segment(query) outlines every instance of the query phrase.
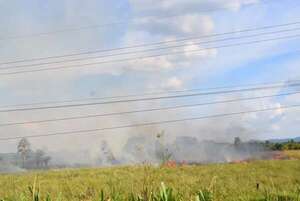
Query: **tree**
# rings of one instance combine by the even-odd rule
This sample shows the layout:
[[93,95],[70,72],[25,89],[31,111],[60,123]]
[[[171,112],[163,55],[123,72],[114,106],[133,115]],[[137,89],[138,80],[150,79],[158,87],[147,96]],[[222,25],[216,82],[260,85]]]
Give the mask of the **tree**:
[[165,133],[166,132],[162,131],[155,135],[157,140],[155,144],[155,152],[156,156],[162,165],[166,163],[172,158],[172,154],[166,146],[164,142],[164,139]]
[[102,162],[110,164],[114,164],[117,163],[117,162],[112,151],[111,150],[107,142],[103,140],[101,144],[101,150],[103,157],[103,158]]
[[39,168],[42,164],[43,166],[44,155],[45,157],[45,152],[43,150],[39,149],[37,151],[36,149],[35,156],[36,167]]
[[46,168],[48,168],[49,162],[51,159],[51,157],[50,156],[46,156],[45,158],[44,156],[43,162]]
[[274,146],[274,150],[282,150],[283,148],[283,144],[279,143],[275,143]]
[[25,138],[22,138],[18,144],[17,149],[18,154],[20,154],[22,158],[22,165],[23,169],[25,167],[25,163],[27,156],[30,151],[30,145],[29,141]]
[[234,140],[234,145],[236,146],[240,145],[242,141],[241,140],[239,137],[235,137]]

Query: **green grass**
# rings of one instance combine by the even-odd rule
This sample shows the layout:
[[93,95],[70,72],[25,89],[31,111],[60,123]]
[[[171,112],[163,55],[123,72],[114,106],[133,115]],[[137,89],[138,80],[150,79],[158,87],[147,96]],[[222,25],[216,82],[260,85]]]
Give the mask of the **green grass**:
[[[299,193],[300,179],[300,161],[296,160],[287,160],[283,161],[255,161],[250,163],[232,164],[218,164],[198,166],[187,166],[172,168],[158,168],[147,166],[136,166],[90,169],[75,169],[57,170],[24,173],[20,174],[6,174],[0,175],[0,200],[11,201],[29,201],[33,200],[60,201],[106,200],[117,201],[121,200],[136,201],[148,200],[155,201],[191,200],[200,201],[208,201],[212,200],[221,201],[237,200],[270,201],[286,201],[295,200],[300,201],[297,197]],[[259,183],[259,189],[256,188]]]

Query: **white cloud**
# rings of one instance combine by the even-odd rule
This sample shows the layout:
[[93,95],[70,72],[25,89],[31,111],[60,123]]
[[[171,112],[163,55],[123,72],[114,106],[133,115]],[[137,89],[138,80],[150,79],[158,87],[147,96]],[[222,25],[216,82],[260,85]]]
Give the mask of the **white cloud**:
[[155,13],[160,12],[164,12],[164,14],[169,13],[188,13],[186,12],[192,13],[201,11],[205,11],[214,10],[220,8],[222,9],[225,8],[237,10],[239,8],[243,5],[258,3],[260,1],[258,0],[200,0],[202,1],[196,0],[184,0],[186,1],[178,0],[159,0],[161,1],[153,0],[130,0],[130,3],[135,10],[136,13],[146,13],[150,12]]
[[149,33],[153,35],[158,35],[163,37],[178,36],[192,36],[202,34],[204,35],[209,34],[213,31],[214,27],[214,23],[210,16],[206,15],[194,14],[187,14],[182,16],[176,17],[171,20],[167,18],[165,19],[150,18],[142,19],[132,26],[133,29],[142,30]]
[[164,85],[163,83],[163,88],[172,89],[178,89],[182,88],[183,85],[183,81],[176,77],[172,77],[168,79]]

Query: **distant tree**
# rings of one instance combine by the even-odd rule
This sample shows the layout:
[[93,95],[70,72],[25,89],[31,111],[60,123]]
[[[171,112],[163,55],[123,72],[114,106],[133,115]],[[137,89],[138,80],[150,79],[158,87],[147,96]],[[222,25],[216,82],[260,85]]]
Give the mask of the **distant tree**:
[[107,163],[114,164],[116,163],[116,159],[107,142],[106,141],[102,141],[101,146],[101,151],[103,159],[102,161]]
[[166,132],[162,131],[157,134],[156,133],[156,137],[157,141],[155,147],[155,152],[156,156],[162,165],[166,163],[172,158],[172,154],[166,146],[164,142],[164,139],[165,133]]
[[50,163],[51,157],[50,156],[46,156],[45,158],[44,156],[43,163],[46,168],[49,166],[49,161]]
[[273,147],[274,147],[274,150],[282,150],[283,148],[283,144],[279,143],[275,143]]
[[277,151],[284,150],[300,150],[300,142],[297,142],[293,140],[290,140],[286,142],[280,142],[274,143],[268,142],[270,143],[265,143],[265,145],[268,149]]
[[299,150],[300,148],[300,143],[294,142],[296,141],[291,140],[291,141],[284,143],[283,144],[283,149],[286,150]]
[[239,137],[235,137],[234,140],[234,145],[237,146],[241,144],[242,142],[240,138]]
[[45,156],[45,152],[43,150],[39,149],[37,151],[36,149],[35,156],[36,167],[38,168],[42,166],[43,165],[43,161]]
[[29,141],[25,138],[22,138],[19,142],[17,147],[17,151],[19,155],[20,154],[22,158],[22,166],[24,169],[25,165],[25,162],[27,158],[28,153],[32,150],[30,150],[30,145]]

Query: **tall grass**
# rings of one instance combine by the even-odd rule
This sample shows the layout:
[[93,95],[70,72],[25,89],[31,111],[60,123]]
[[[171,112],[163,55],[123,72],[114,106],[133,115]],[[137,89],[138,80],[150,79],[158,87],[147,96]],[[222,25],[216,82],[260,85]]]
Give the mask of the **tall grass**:
[[144,166],[117,167],[96,169],[56,170],[36,172],[31,172],[19,174],[0,174],[0,201],[174,201],[266,201],[299,201],[300,193],[298,186],[300,186],[300,165],[299,161],[293,160],[287,161],[257,161],[249,163],[233,164],[223,164],[196,166],[162,167]]
[[[119,192],[113,191],[107,194],[102,190],[100,192],[98,198],[83,198],[80,200],[111,201],[187,201],[182,198],[179,194],[175,194],[172,188],[168,187],[162,182],[158,191],[149,193],[146,198],[143,194],[134,194],[132,191],[126,199],[121,197]],[[247,199],[249,201],[300,201],[300,188],[299,186],[295,192],[284,192],[286,191],[281,192],[275,189],[265,190],[262,196],[255,199]],[[35,179],[34,184],[28,187],[28,195],[21,194],[18,200],[13,201],[61,201],[63,200],[59,197],[55,200],[47,193],[43,199],[40,191],[41,187]],[[189,201],[220,201],[214,198],[214,194],[210,186],[209,188],[203,189],[196,192]],[[13,200],[7,199],[0,199],[0,201],[11,201]],[[232,201],[240,199],[232,198]],[[245,201],[246,199],[241,199]]]

